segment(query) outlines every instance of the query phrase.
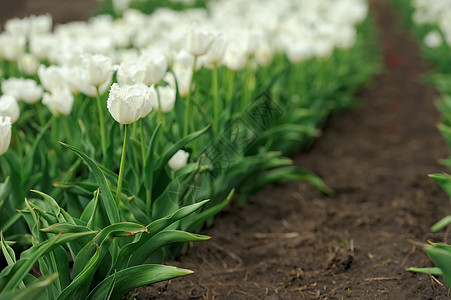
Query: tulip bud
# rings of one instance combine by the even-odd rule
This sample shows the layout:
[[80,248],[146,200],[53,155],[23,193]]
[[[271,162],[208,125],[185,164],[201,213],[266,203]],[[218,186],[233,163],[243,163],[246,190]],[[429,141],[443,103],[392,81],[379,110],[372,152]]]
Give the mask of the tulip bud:
[[106,56],[97,54],[93,55],[87,53],[82,56],[82,64],[83,68],[87,71],[88,79],[90,84],[96,87],[100,86],[104,84],[110,80],[113,74],[113,66],[112,59]]
[[144,83],[148,85],[157,84],[160,82],[166,73],[168,65],[165,56],[162,54],[149,54],[145,53],[147,54],[142,55],[143,63],[146,69]]
[[209,65],[218,66],[219,66],[222,60],[225,53],[226,47],[226,40],[224,36],[222,35],[217,35],[209,48],[209,49],[205,56],[206,60],[206,61]]
[[[157,86],[159,98],[159,103],[157,97],[154,102],[153,105],[156,109],[161,109],[161,111],[165,113],[170,112],[174,109],[176,97],[176,89],[170,85],[166,86]],[[160,108],[160,104],[161,104],[161,108]]]
[[4,117],[0,116],[0,156],[2,155],[8,150],[11,138],[11,119],[8,117]]
[[14,123],[16,122],[20,114],[20,109],[16,99],[13,96],[5,94],[0,97],[0,116],[7,117],[9,117],[11,122]]
[[107,108],[114,119],[121,124],[130,124],[147,115],[150,111],[152,106],[150,93],[151,93],[150,89],[143,84],[140,84],[121,86],[115,82],[111,87],[107,103]]
[[66,82],[65,77],[62,71],[62,68],[54,65],[47,67],[43,65],[41,65],[38,69],[38,75],[41,83],[45,90],[51,92],[55,90],[61,89],[66,87],[67,83]]
[[173,70],[177,82],[178,90],[180,97],[186,97],[190,91],[190,89],[192,78],[192,69],[188,67],[188,68],[184,67],[174,66]]
[[53,90],[50,94],[44,92],[42,103],[48,107],[52,114],[58,117],[63,116],[67,116],[71,113],[74,100],[73,95],[67,86],[66,88],[62,88]]
[[189,157],[189,153],[183,150],[178,150],[172,157],[168,162],[169,167],[173,170],[176,171],[186,166]]

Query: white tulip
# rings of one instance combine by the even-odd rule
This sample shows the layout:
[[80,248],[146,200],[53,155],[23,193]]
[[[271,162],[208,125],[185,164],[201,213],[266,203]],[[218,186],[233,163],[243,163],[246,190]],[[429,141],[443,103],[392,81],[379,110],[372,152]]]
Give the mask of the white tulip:
[[3,94],[6,94],[12,96],[16,99],[19,99],[20,97],[21,92],[22,88],[22,83],[20,78],[10,78],[3,80],[1,83],[1,89]]
[[22,84],[23,87],[20,94],[19,99],[29,104],[34,104],[36,103],[42,98],[43,94],[43,90],[42,86],[39,86],[34,80],[30,79],[25,79]]
[[131,61],[129,62],[122,62],[119,66],[117,73],[117,80],[119,85],[132,85],[138,83],[143,83],[145,78],[146,73],[146,69],[144,65],[140,62],[136,61]]
[[198,56],[206,54],[215,37],[214,37],[213,33],[204,30],[199,28],[194,28],[195,25],[190,28],[188,32],[187,41],[187,48],[190,53],[195,56]]
[[112,59],[106,56],[98,54],[94,55],[87,53],[82,56],[82,64],[83,68],[87,71],[88,79],[90,84],[96,87],[100,86],[104,84],[110,80],[113,74],[113,66]]
[[443,41],[442,42],[442,38],[439,32],[435,30],[436,31],[432,31],[427,34],[424,39],[424,43],[429,47],[431,48],[435,48],[441,46]]
[[0,53],[2,54],[3,58],[9,61],[16,61],[25,51],[26,40],[25,37],[11,35],[13,34],[4,33],[0,35]]
[[47,93],[44,93],[42,103],[48,107],[52,114],[58,117],[67,116],[71,113],[73,105],[74,99],[73,95],[67,86],[66,88],[61,88],[51,91],[51,94]]
[[10,78],[1,82],[2,92],[13,97],[18,100],[22,100],[27,103],[32,104],[36,103],[41,99],[43,92],[43,88],[37,84],[34,80],[30,79],[16,78]]
[[222,35],[216,35],[214,39],[205,56],[206,61],[209,65],[218,66],[219,66],[224,56],[226,48],[226,40],[224,36]]
[[227,49],[223,58],[223,62],[227,68],[228,68],[234,71],[240,71],[244,69],[246,65],[248,58],[248,56],[245,49],[240,45],[236,44],[232,45],[228,45]]
[[18,58],[18,69],[28,75],[32,75],[36,74],[40,64],[38,59],[32,54],[27,53]]
[[163,53],[144,53],[141,57],[142,62],[146,69],[144,81],[147,85],[158,84],[162,79],[166,73],[168,65],[166,58]]
[[[162,109],[160,110],[165,113],[170,112],[174,109],[176,98],[176,89],[169,85],[167,86],[158,86],[157,88],[159,97],[159,101],[155,98],[153,105],[156,109]],[[160,104],[161,104],[161,108],[160,108]]]
[[140,84],[121,86],[115,82],[111,87],[107,103],[107,108],[114,119],[121,124],[130,124],[145,116],[150,112],[151,106],[150,89],[143,84]]
[[187,165],[187,162],[189,157],[189,153],[183,150],[178,150],[172,157],[168,162],[169,167],[173,170],[176,171],[182,168]]
[[192,68],[188,67],[189,68],[185,67],[174,66],[173,70],[177,83],[178,90],[180,97],[186,97],[190,91],[191,84],[192,78]]
[[121,13],[125,11],[129,7],[131,0],[113,0],[112,2],[114,10],[117,13]]
[[12,123],[16,122],[20,114],[20,110],[19,105],[17,101],[13,96],[5,94],[0,97],[0,116],[6,117],[10,118]]
[[11,127],[12,127],[11,123],[11,119],[8,117],[4,117],[0,116],[0,156],[4,154],[8,149],[10,144],[11,136]]
[[52,28],[52,24],[53,22],[52,17],[50,14],[48,14],[36,16],[33,15],[29,17],[30,25],[30,30],[32,35],[35,34],[46,34],[50,32]]
[[55,90],[64,89],[67,85],[67,83],[61,67],[53,65],[48,67],[41,65],[38,69],[38,75],[41,83],[45,90],[51,92]]

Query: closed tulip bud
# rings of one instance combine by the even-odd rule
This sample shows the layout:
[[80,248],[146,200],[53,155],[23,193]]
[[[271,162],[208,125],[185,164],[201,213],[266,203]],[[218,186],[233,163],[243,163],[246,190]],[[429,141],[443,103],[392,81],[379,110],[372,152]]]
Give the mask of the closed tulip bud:
[[[158,103],[158,99],[155,99],[155,101],[153,104],[154,108],[161,109],[161,111],[165,113],[170,112],[174,109],[176,97],[176,89],[170,85],[166,86],[157,86],[159,98],[160,98]],[[160,108],[160,104],[161,104],[161,108]]]
[[178,150],[172,157],[168,162],[169,167],[173,170],[176,171],[182,168],[187,165],[187,162],[189,157],[189,153],[183,150]]
[[192,77],[192,68],[174,66],[173,70],[177,82],[178,90],[180,97],[186,97],[188,94],[190,90],[191,83]]
[[8,117],[4,117],[0,116],[0,156],[2,155],[8,150],[11,138],[11,119]]
[[61,67],[53,65],[48,67],[41,65],[38,69],[38,75],[41,83],[45,90],[52,92],[52,91],[64,88],[67,86],[66,80]]
[[70,88],[61,88],[52,91],[51,94],[47,93],[44,93],[42,103],[48,107],[52,114],[58,117],[67,116],[71,113],[73,105],[74,100],[73,95],[69,89]]
[[158,54],[145,54],[141,57],[146,70],[145,74],[144,83],[148,85],[157,84],[160,82],[166,73],[168,65],[166,58],[162,53]]
[[209,48],[209,49],[205,56],[206,61],[209,65],[218,66],[219,66],[224,56],[226,48],[226,40],[224,36],[222,35],[217,35]]
[[106,56],[98,54],[92,55],[87,53],[82,56],[82,64],[83,68],[87,71],[88,79],[90,84],[96,87],[100,86],[111,80],[113,73],[113,66],[112,59]]
[[208,50],[214,39],[213,33],[197,28],[191,28],[188,33],[187,42],[187,48],[190,53],[195,56],[198,56],[206,54]]
[[107,108],[114,119],[121,124],[130,124],[147,115],[150,111],[152,106],[150,93],[151,93],[149,88],[143,84],[140,84],[121,86],[115,82],[111,87],[107,103]]
[[0,116],[7,117],[9,117],[12,123],[16,122],[20,114],[20,109],[17,101],[15,97],[8,95],[5,94],[0,97]]
[[21,56],[18,61],[18,68],[23,72],[28,75],[35,75],[39,67],[39,60],[32,54],[28,54],[28,53]]

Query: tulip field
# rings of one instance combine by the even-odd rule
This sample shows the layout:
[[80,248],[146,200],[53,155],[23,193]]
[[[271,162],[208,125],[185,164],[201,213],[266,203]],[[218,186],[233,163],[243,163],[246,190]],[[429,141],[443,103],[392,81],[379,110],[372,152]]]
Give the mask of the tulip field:
[[[193,1],[111,0],[97,1],[97,9],[84,12],[92,17],[76,21],[54,9],[52,0],[38,0],[33,5],[47,5],[47,14],[36,14],[26,6],[20,16],[0,19],[0,299],[227,299],[367,299],[444,299],[451,294],[451,251],[447,239],[451,211],[439,186],[451,196],[451,176],[444,173],[451,164],[444,143],[451,147],[450,97],[451,43],[451,2],[410,0],[282,0],[197,0]],[[426,60],[436,67],[433,73]]]

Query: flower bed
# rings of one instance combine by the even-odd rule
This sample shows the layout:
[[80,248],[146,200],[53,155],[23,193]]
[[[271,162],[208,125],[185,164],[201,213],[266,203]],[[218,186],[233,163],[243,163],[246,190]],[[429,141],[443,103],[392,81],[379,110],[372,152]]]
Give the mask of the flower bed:
[[[2,95],[0,99],[1,153],[0,199],[4,199],[0,213],[1,244],[5,267],[0,274],[0,295],[6,297],[42,292],[49,299],[119,298],[134,287],[189,274],[191,271],[160,265],[165,258],[177,256],[189,241],[202,241],[209,237],[195,234],[220,211],[227,207],[236,189],[242,202],[263,186],[279,180],[307,180],[326,193],[333,193],[320,179],[310,172],[294,167],[285,154],[309,145],[320,133],[319,129],[330,115],[354,104],[353,92],[377,70],[377,53],[365,2],[348,0],[331,3],[286,1],[283,5],[266,2],[217,1],[206,10],[190,10],[179,12],[160,10],[149,16],[134,10],[125,11],[122,18],[99,16],[88,21],[52,26],[51,19],[45,16],[9,20],[0,36],[0,50],[2,61]],[[36,262],[43,277],[29,273]],[[22,252],[16,261],[15,252]]]

